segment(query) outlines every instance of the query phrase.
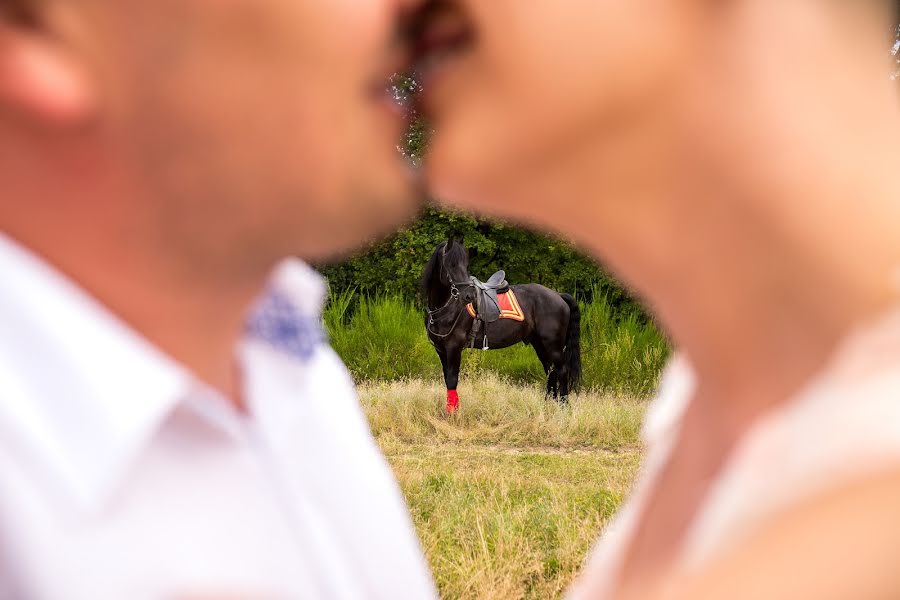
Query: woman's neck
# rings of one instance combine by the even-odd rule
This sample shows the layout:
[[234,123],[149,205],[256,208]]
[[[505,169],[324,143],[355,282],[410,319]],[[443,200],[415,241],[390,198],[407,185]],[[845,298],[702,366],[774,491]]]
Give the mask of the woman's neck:
[[[668,240],[671,249],[656,256],[657,264],[673,266],[685,276],[659,285],[647,281],[645,292],[661,312],[698,372],[701,397],[710,398],[710,411],[726,410],[728,419],[740,424],[791,396],[823,367],[849,332],[900,302],[900,238],[895,234],[900,226],[900,100],[880,57],[888,50],[854,45],[855,52],[824,42],[805,55],[790,38],[751,22],[742,33],[749,43],[730,57],[724,51],[722,68],[737,69],[744,64],[743,81],[704,96],[725,104],[727,110],[697,103],[701,112],[692,130],[704,123],[715,135],[688,137],[674,203],[684,216],[671,215]],[[821,63],[834,65],[823,71]]]

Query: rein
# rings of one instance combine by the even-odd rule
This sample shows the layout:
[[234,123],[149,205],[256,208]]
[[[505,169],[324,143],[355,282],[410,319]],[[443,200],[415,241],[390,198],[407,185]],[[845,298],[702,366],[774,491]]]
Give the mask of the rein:
[[453,301],[458,301],[460,296],[459,291],[455,286],[456,285],[451,284],[451,293],[450,297],[444,305],[439,308],[433,310],[426,307],[426,311],[431,318],[446,309]]
[[[461,306],[459,291],[455,283],[451,283],[450,287],[451,291],[450,297],[444,305],[439,308],[433,310],[425,308],[429,318],[426,327],[428,333],[437,338],[444,339],[452,334],[462,315],[465,311],[465,306]],[[454,302],[460,303],[460,307],[454,322],[446,334],[438,334],[432,328],[435,324],[435,316],[441,313],[450,306]]]
[[431,311],[429,311],[429,320],[426,326],[428,333],[439,339],[444,339],[450,336],[456,328],[462,316],[466,312],[464,306],[461,306],[453,323],[447,333],[441,334],[436,333],[432,328],[435,324]]

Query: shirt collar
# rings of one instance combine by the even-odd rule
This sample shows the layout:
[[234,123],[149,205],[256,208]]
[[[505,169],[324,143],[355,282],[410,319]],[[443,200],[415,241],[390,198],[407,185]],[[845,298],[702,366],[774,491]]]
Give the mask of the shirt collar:
[[247,320],[247,337],[252,341],[260,342],[295,361],[308,362],[326,339],[322,325],[322,309],[326,295],[326,290],[323,278],[302,262],[295,260],[285,260],[275,271],[269,288],[251,310]]
[[[210,391],[184,367],[163,353],[65,276],[9,238],[0,236],[0,436],[34,460],[39,473],[62,485],[82,509],[91,509],[107,497],[160,426],[177,405],[199,389]],[[275,270],[270,289],[290,298],[301,314],[311,317],[320,314],[326,290],[322,278],[299,260],[287,260]]]
[[0,296],[0,371],[0,423],[7,428],[9,436],[23,446],[23,450],[38,461],[38,469],[66,487],[80,505],[87,506],[99,501],[126,467],[128,461],[188,389],[191,379],[188,373],[120,321],[112,313],[52,267],[7,238],[0,236],[0,273],[4,283]]
[[285,259],[273,270],[269,291],[277,291],[289,298],[299,314],[306,318],[320,319],[327,294],[327,286],[324,277],[307,264],[297,259]]

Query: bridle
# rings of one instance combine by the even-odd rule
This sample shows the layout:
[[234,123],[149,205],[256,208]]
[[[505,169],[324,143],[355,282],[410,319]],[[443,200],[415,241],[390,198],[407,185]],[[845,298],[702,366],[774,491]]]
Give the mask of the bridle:
[[[428,321],[426,325],[427,331],[434,337],[442,339],[451,335],[462,316],[465,311],[465,307],[460,300],[461,296],[459,287],[475,287],[471,277],[465,281],[454,281],[449,270],[445,265],[447,246],[442,249],[441,259],[439,265],[439,280],[443,282],[443,275],[445,271],[449,282],[450,292],[450,296],[443,306],[433,310],[426,307],[426,312],[428,316]],[[459,303],[459,310],[453,324],[446,334],[439,334],[433,331],[432,327],[435,325],[435,317],[441,314],[454,303]]]

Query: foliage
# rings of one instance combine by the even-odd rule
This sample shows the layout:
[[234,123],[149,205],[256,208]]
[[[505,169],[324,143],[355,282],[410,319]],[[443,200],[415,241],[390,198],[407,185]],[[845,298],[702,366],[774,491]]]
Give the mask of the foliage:
[[390,91],[394,99],[407,113],[410,125],[407,130],[403,142],[403,146],[398,148],[401,154],[405,157],[414,165],[418,166],[425,154],[427,148],[430,130],[426,121],[419,113],[414,102],[414,96],[422,89],[415,75],[395,74],[392,78],[390,84]]
[[510,283],[536,283],[589,300],[594,292],[599,291],[617,308],[632,309],[636,306],[622,287],[587,258],[565,242],[501,223],[480,220],[464,214],[428,208],[422,218],[385,241],[369,248],[367,252],[339,265],[321,268],[337,294],[354,288],[364,296],[384,294],[398,295],[411,300],[415,298],[421,273],[435,247],[450,236],[462,236],[470,253],[470,273],[483,280],[499,269],[505,270]]
[[[394,381],[414,378],[441,381],[441,368],[439,360],[425,333],[423,313],[409,300],[397,295],[359,296],[352,312],[347,309],[353,302],[354,292],[335,293],[325,311],[325,321],[332,345],[347,365],[357,381]],[[584,388],[633,397],[646,397],[654,392],[662,368],[669,354],[668,344],[662,333],[639,313],[618,308],[603,293],[592,291],[593,302],[581,302]],[[541,386],[545,381],[545,376],[532,348],[520,344],[509,349],[488,351],[468,350],[463,353],[462,379],[490,373],[497,374],[513,382]]]

